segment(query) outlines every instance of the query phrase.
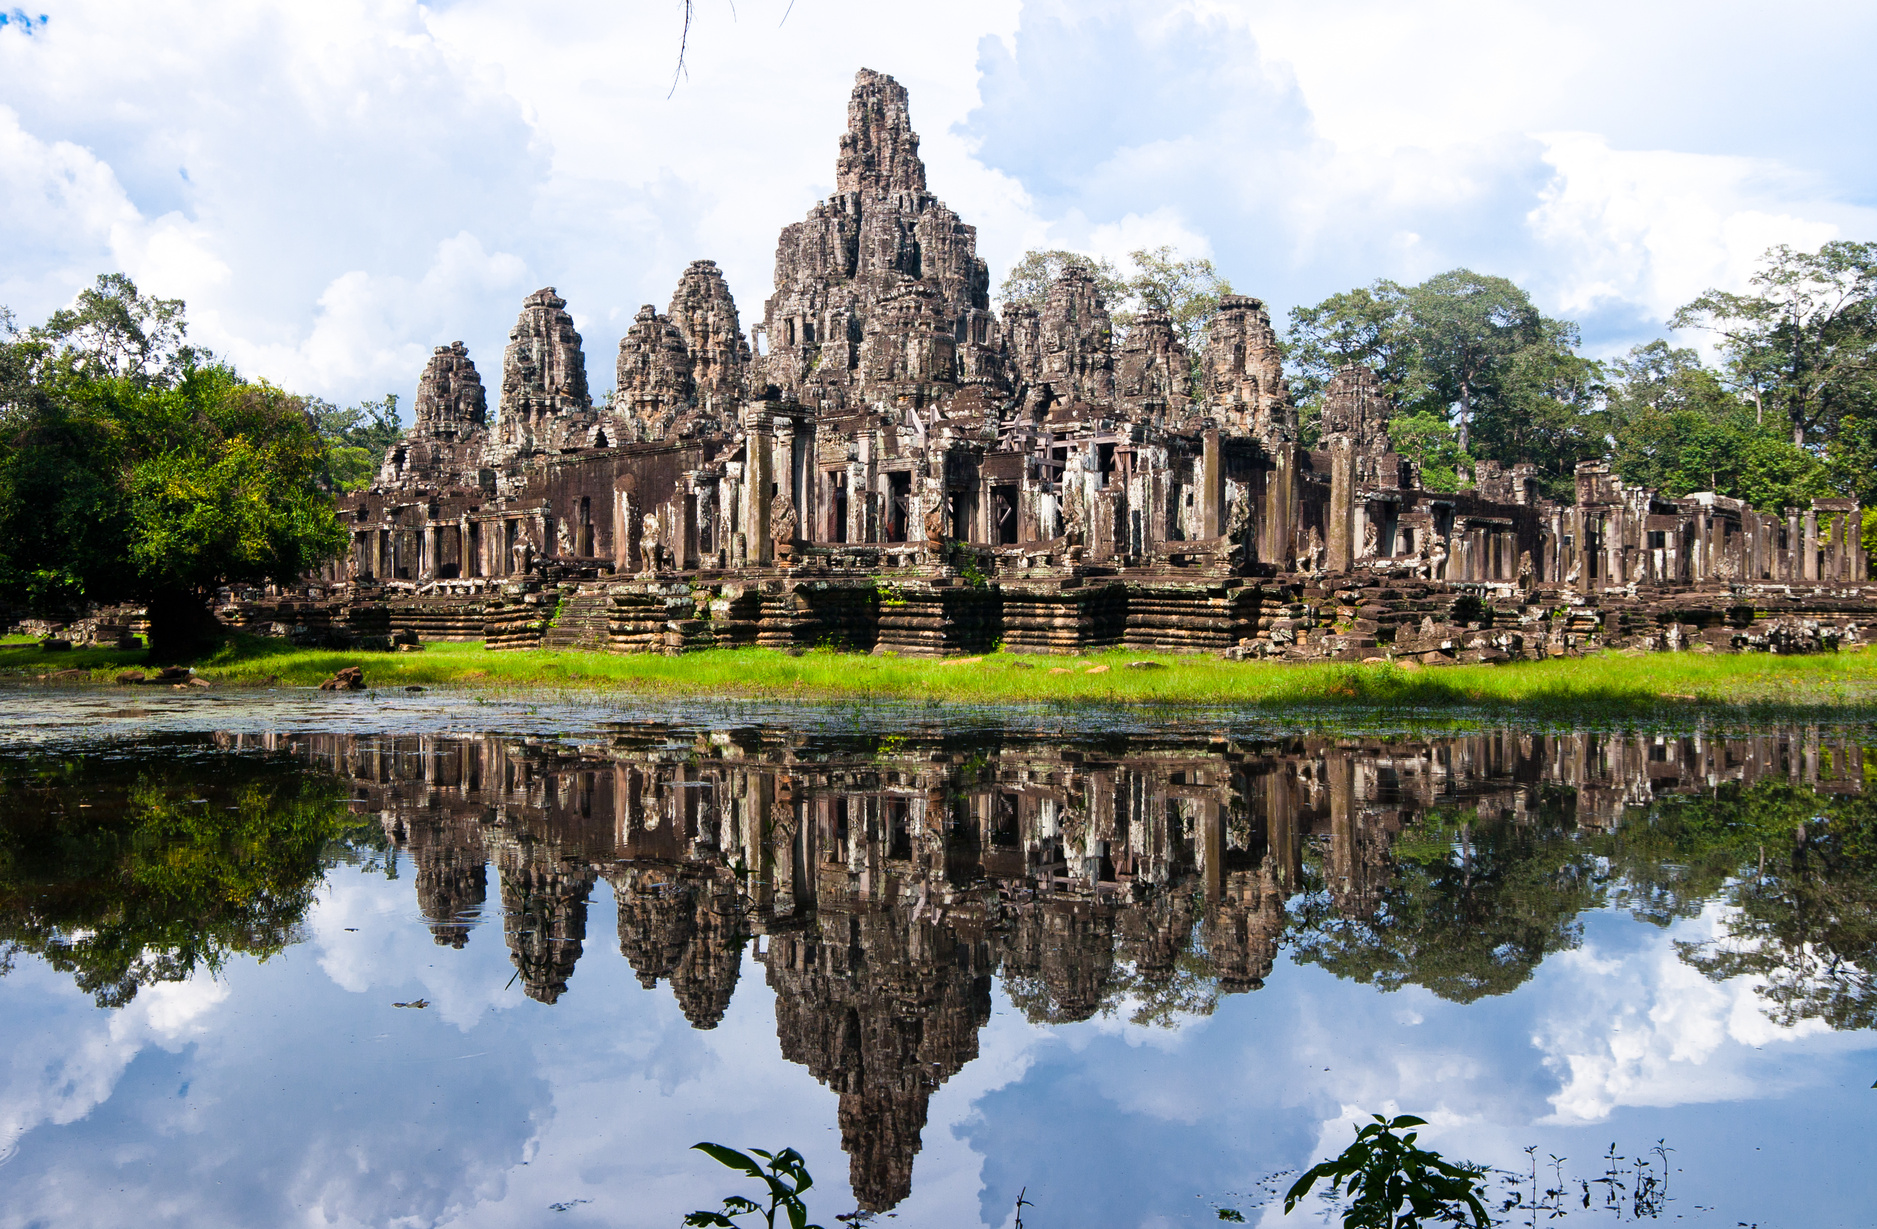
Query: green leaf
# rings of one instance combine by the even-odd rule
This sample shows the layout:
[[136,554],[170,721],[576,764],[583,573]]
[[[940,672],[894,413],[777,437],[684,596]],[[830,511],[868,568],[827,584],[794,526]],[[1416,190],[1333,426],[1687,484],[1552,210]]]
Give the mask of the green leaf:
[[693,1145],[693,1150],[701,1151],[727,1167],[740,1170],[752,1177],[761,1178],[765,1177],[759,1164],[750,1157],[736,1150],[710,1142],[701,1142]]

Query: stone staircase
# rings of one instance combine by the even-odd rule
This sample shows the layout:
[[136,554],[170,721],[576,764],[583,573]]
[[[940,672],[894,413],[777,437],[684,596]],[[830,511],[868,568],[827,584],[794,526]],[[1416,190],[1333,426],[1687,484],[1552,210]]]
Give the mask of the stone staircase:
[[568,649],[603,650],[609,648],[609,627],[613,604],[611,595],[601,590],[563,594],[553,624],[542,632],[540,644],[543,649]]

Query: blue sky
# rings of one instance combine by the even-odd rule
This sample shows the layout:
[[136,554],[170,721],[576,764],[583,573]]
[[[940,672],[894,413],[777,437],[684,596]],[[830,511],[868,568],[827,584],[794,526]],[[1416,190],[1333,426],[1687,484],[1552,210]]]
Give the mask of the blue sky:
[[1877,40],[1877,8],[1849,3],[1652,3],[1369,2],[962,0],[939,7],[817,0],[722,0],[700,0],[688,76],[671,92],[679,13],[676,0],[576,0],[535,11],[489,1],[338,0],[317,6],[205,0],[194,3],[57,3],[40,22],[0,24],[0,211],[7,219],[0,301],[32,323],[103,271],[123,268],[150,292],[187,299],[196,339],[288,387],[342,401],[411,389],[432,345],[463,338],[487,377],[524,294],[550,283],[566,295],[583,331],[594,389],[610,387],[616,342],[642,302],[664,305],[685,262],[707,256],[723,265],[747,322],[769,292],[776,232],[828,192],[852,72],[865,64],[906,82],[935,191],[977,228],[995,279],[1029,246],[1066,246],[1112,256],[1161,241],[1213,258],[1239,291],[1261,295],[1278,311],[1381,277],[1416,280],[1457,264],[1516,278],[1603,354],[1655,336],[1674,307],[1711,285],[1740,287],[1768,244],[1877,238],[1877,82],[1862,60]]

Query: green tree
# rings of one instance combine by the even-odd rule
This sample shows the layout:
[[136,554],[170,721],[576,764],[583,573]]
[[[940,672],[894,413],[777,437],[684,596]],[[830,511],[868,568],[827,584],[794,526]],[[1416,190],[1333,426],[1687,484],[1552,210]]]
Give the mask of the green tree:
[[92,378],[127,379],[147,384],[175,377],[186,362],[207,357],[183,345],[187,329],[183,301],[143,296],[126,274],[100,274],[94,286],[81,291],[71,306],[54,312],[36,333],[66,353],[79,373]]
[[1574,497],[1575,467],[1582,460],[1603,458],[1607,450],[1604,378],[1601,365],[1576,353],[1579,338],[1575,325],[1544,319],[1538,341],[1514,351],[1503,365],[1496,394],[1479,406],[1470,449],[1477,456],[1509,464],[1527,462],[1537,465],[1546,495],[1567,501]]
[[1777,424],[1764,424],[1755,406],[1727,389],[1720,374],[1702,365],[1697,354],[1656,340],[1610,363],[1607,401],[1613,468],[1622,479],[1677,498],[1695,491],[1714,491],[1772,512],[1832,493],[1827,466],[1807,451],[1794,446]]
[[307,399],[306,409],[320,438],[326,442],[330,454],[321,480],[327,489],[337,492],[357,491],[370,485],[389,450],[404,434],[397,410],[398,396],[388,392],[381,400],[361,402],[358,406],[342,408],[319,399]]
[[207,605],[218,585],[292,581],[343,548],[345,538],[322,483],[331,458],[301,400],[265,383],[249,383],[227,366],[178,344],[183,331],[179,304],[143,298],[126,278],[99,279],[102,289],[40,330],[9,336],[0,355],[0,377],[9,381],[0,414],[0,599],[30,610],[70,614],[87,603],[141,602],[150,610],[152,655],[172,659],[194,652],[214,626]]
[[1183,258],[1168,244],[1149,249],[1137,249],[1128,254],[1135,271],[1124,283],[1126,298],[1114,314],[1115,326],[1125,334],[1143,310],[1156,309],[1167,312],[1176,336],[1188,351],[1191,367],[1189,379],[1191,396],[1201,396],[1202,362],[1207,333],[1223,295],[1233,293],[1229,281],[1220,276],[1208,258]]
[[1502,399],[1510,362],[1521,350],[1544,343],[1571,345],[1576,343],[1576,326],[1544,320],[1524,290],[1504,278],[1476,274],[1463,268],[1437,275],[1408,292],[1408,320],[1415,333],[1415,352],[1433,393],[1456,408],[1455,422],[1460,449],[1468,452],[1475,414]]
[[[1834,489],[1856,499],[1867,509],[1877,509],[1877,407],[1846,414],[1825,444],[1826,464],[1830,482]],[[1877,539],[1869,547],[1877,550]]]
[[1777,414],[1793,445],[1802,448],[1832,436],[1844,416],[1869,411],[1877,401],[1877,243],[1834,241],[1809,254],[1782,244],[1768,250],[1745,295],[1713,289],[1680,308],[1668,323],[1673,329],[1701,328],[1718,338],[1727,381],[1762,415]]
[[1424,411],[1416,414],[1394,417],[1387,426],[1390,440],[1396,452],[1418,464],[1422,485],[1426,490],[1438,492],[1453,492],[1461,489],[1460,475],[1467,458],[1458,443],[1457,433],[1445,416]]
[[[1508,280],[1457,268],[1410,287],[1386,280],[1291,310],[1287,358],[1308,442],[1315,442],[1310,427],[1319,417],[1321,393],[1340,366],[1358,362],[1372,367],[1403,418],[1418,424],[1431,417],[1451,422],[1461,464],[1475,456],[1511,463],[1526,461],[1537,463],[1552,494],[1564,493],[1579,460],[1603,455],[1600,368],[1576,353],[1579,337],[1575,324],[1543,317],[1524,290]],[[1426,446],[1425,428],[1415,446]]]
[[1045,303],[1050,286],[1070,267],[1082,269],[1093,278],[1105,304],[1112,310],[1120,308],[1129,293],[1127,285],[1111,263],[1103,259],[1061,249],[1026,251],[1010,271],[999,287],[999,301],[1006,315],[1015,307],[1028,307],[1040,310]]
[[1388,395],[1400,406],[1419,405],[1426,392],[1411,330],[1407,325],[1407,289],[1383,278],[1370,286],[1334,295],[1315,305],[1301,305],[1291,309],[1286,358],[1291,370],[1290,385],[1303,413],[1314,420],[1321,392],[1338,369],[1349,364],[1365,364],[1374,370]]

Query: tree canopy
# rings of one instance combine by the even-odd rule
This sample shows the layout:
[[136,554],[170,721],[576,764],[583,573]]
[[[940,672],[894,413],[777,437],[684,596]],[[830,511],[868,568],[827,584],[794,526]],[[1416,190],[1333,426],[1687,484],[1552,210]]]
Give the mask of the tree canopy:
[[307,399],[306,407],[317,433],[329,446],[328,462],[322,479],[334,492],[351,492],[369,486],[389,450],[404,433],[397,410],[398,396],[388,392],[383,398],[343,408],[319,399]]
[[1580,338],[1575,324],[1542,316],[1526,291],[1507,279],[1456,268],[1412,287],[1385,280],[1291,310],[1289,341],[1293,383],[1306,423],[1315,423],[1321,392],[1338,368],[1353,362],[1371,365],[1400,410],[1397,448],[1421,465],[1429,489],[1455,489],[1472,458],[1536,463],[1549,492],[1563,495],[1579,460],[1603,454],[1597,426],[1600,390],[1598,365],[1576,354]]
[[1006,315],[1016,307],[1042,308],[1051,285],[1070,268],[1080,268],[1092,277],[1105,303],[1113,310],[1127,295],[1125,282],[1110,261],[1062,249],[1032,250],[1025,252],[1001,283],[998,294],[999,302]]
[[206,604],[216,587],[227,584],[290,583],[342,549],[346,538],[331,504],[332,444],[319,433],[304,400],[264,382],[250,382],[211,355],[183,344],[186,328],[180,301],[148,299],[123,275],[107,275],[42,327],[0,337],[0,601],[35,613],[68,613],[88,603],[139,602],[150,608],[152,653],[167,657],[188,651],[206,624]]
[[1811,453],[1791,443],[1779,426],[1764,424],[1756,408],[1729,390],[1721,373],[1704,366],[1696,352],[1653,341],[1607,364],[1607,423],[1615,472],[1623,479],[1677,498],[1695,491],[1711,491],[1746,500],[1766,512],[1807,504],[1811,499],[1833,493],[1825,465]]
[[1110,313],[1118,339],[1125,336],[1143,310],[1156,309],[1167,312],[1176,335],[1189,352],[1192,366],[1190,377],[1194,395],[1198,395],[1205,336],[1223,295],[1232,293],[1231,283],[1221,276],[1208,258],[1184,258],[1171,245],[1131,251],[1127,259],[1134,272],[1125,276],[1108,260],[1059,249],[1026,251],[998,289],[1000,303],[1006,312],[1017,305],[1040,309],[1046,300],[1049,286],[1069,268],[1080,268],[1091,275]]
[[[1508,280],[1457,268],[1410,287],[1384,279],[1292,310],[1287,341],[1289,374],[1310,444],[1322,391],[1338,367],[1354,362],[1370,365],[1399,409],[1389,431],[1397,450],[1420,464],[1429,489],[1457,489],[1474,459],[1535,463],[1548,494],[1567,499],[1575,466],[1582,460],[1607,460],[1622,479],[1677,497],[1707,489],[1774,511],[1840,492],[1877,505],[1877,245],[1837,242],[1805,254],[1783,246],[1768,250],[1746,293],[1709,291],[1675,313],[1668,328],[1706,331],[1716,339],[1716,362],[1660,339],[1603,362],[1583,356],[1577,326],[1542,315],[1525,290]],[[1867,530],[1877,546],[1877,517]]]
[[1877,402],[1877,243],[1834,241],[1809,254],[1781,244],[1768,251],[1744,294],[1711,289],[1676,312],[1669,322],[1671,328],[1707,330],[1719,343],[1722,377],[1759,410],[1779,414],[1798,448],[1824,439],[1849,415],[1868,414]]

